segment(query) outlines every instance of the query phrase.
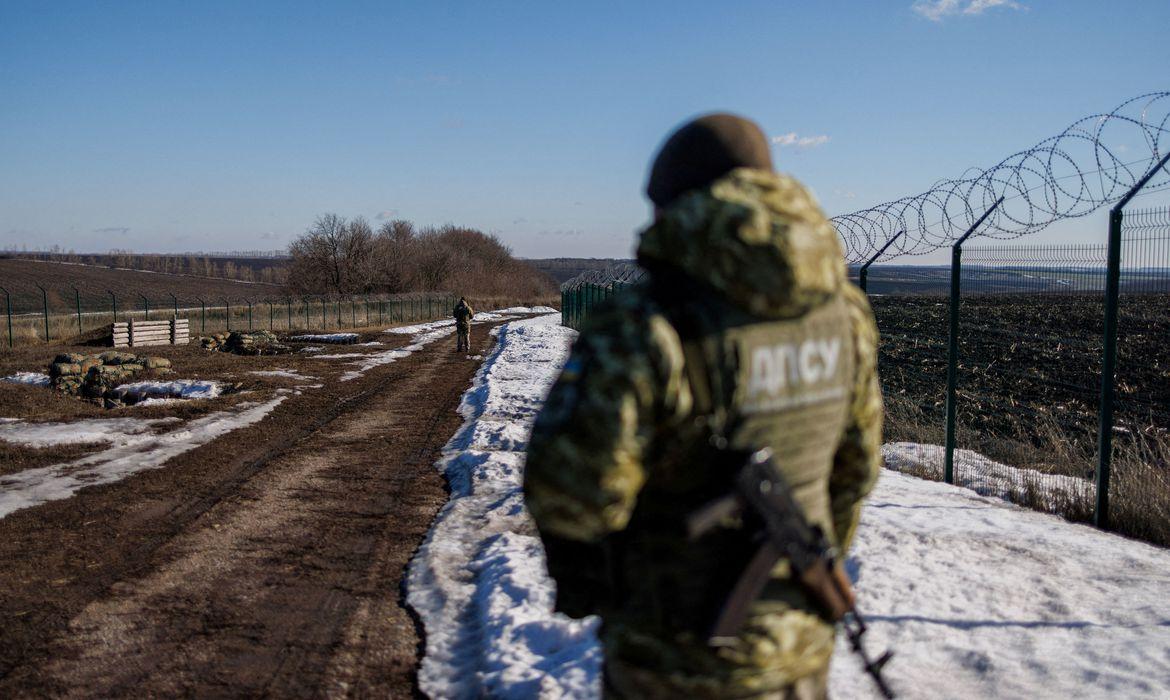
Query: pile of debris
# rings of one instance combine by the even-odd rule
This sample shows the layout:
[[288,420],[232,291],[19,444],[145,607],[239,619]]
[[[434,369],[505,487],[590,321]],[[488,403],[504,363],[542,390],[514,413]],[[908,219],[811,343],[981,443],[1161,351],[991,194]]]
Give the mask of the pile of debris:
[[292,352],[292,348],[281,343],[274,333],[264,330],[255,331],[233,331],[229,333],[220,333],[200,338],[200,343],[203,348],[242,355],[274,355]]
[[122,403],[113,388],[142,376],[156,376],[170,373],[171,361],[165,358],[153,356],[139,356],[124,352],[108,351],[95,355],[87,355],[76,353],[66,353],[58,355],[50,367],[50,381],[53,388],[64,393],[103,402],[107,408],[119,407]]

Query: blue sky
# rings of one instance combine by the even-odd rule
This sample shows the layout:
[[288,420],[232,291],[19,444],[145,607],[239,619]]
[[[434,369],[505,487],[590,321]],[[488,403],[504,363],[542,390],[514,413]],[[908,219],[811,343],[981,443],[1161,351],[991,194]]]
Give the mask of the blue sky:
[[[988,164],[1137,94],[1168,88],[1170,3],[965,0],[842,2],[461,2],[35,3],[0,0],[0,246],[166,251],[282,248],[320,213],[407,218],[423,224],[456,223],[493,231],[522,256],[625,256],[650,212],[642,191],[649,161],[665,134],[690,115],[727,109],[755,118],[776,140],[776,164],[809,184],[832,215],[923,190],[939,178],[959,176],[968,166]],[[1100,240],[1104,218],[1090,217],[1054,228],[1035,240]]]

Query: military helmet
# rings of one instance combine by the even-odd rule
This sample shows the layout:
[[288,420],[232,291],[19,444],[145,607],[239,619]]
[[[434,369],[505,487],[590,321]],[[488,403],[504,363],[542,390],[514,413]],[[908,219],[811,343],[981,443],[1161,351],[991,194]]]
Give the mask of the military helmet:
[[771,151],[766,137],[760,127],[750,120],[730,113],[713,113],[693,119],[676,130],[661,147],[652,165],[646,190],[651,202],[663,208],[685,192],[707,186],[736,168],[745,167],[773,171]]

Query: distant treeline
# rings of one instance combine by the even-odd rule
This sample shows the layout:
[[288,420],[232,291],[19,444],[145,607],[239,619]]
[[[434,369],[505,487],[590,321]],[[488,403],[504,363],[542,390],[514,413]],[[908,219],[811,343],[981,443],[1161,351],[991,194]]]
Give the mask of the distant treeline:
[[375,231],[362,216],[349,220],[335,214],[326,214],[319,217],[306,232],[291,243],[288,285],[293,292],[349,294],[381,292],[446,291],[473,296],[507,296],[536,299],[555,295],[557,287],[551,278],[512,256],[511,251],[497,237],[475,229],[450,225],[435,227],[418,227],[406,220],[387,221]]
[[282,285],[286,283],[288,271],[288,260],[275,257],[244,257],[234,258],[192,254],[144,254],[125,251],[114,251],[103,254],[65,252],[9,252],[0,254],[7,257],[79,264],[101,267],[234,280]]

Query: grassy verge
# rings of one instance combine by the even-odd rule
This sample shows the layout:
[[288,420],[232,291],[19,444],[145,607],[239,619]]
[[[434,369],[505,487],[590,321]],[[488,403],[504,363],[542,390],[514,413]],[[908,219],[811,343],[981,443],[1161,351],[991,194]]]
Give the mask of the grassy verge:
[[[959,423],[956,442],[960,448],[971,450],[999,463],[1020,469],[1018,478],[1005,487],[1005,498],[1022,506],[1057,514],[1075,522],[1092,522],[1094,509],[1096,454],[1092,442],[1061,427],[1055,419],[1045,419],[1035,428],[1009,435],[989,434]],[[1170,434],[1150,427],[1116,436],[1110,491],[1111,530],[1163,546],[1170,546]],[[927,445],[944,445],[945,425],[937,416],[925,413],[920,404],[894,392],[887,392],[885,438],[887,442],[912,442]],[[942,481],[942,462],[938,452],[933,452],[905,465],[899,470],[921,478]],[[955,480],[963,486],[984,476],[959,469]]]

